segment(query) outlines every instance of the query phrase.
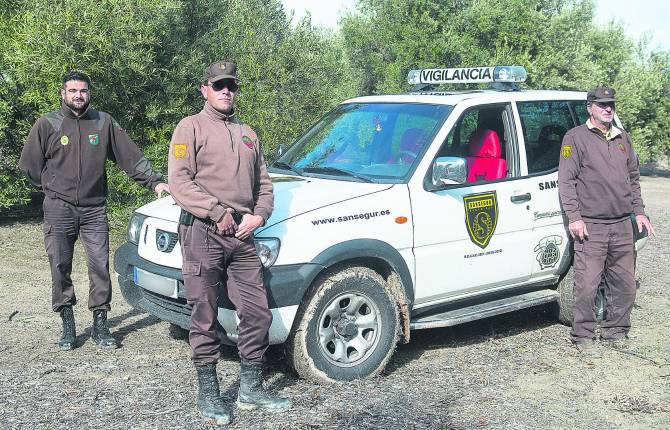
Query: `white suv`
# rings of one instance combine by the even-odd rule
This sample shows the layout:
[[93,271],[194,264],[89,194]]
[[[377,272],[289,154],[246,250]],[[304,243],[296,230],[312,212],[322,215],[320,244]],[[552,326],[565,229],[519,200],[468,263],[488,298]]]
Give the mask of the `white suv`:
[[[418,91],[410,94],[361,97],[343,102],[310,129],[270,167],[276,205],[270,220],[255,232],[255,241],[263,264],[269,302],[274,319],[270,331],[270,344],[285,343],[289,362],[301,376],[329,380],[349,380],[379,373],[390,359],[398,342],[409,342],[411,330],[450,326],[518,309],[553,302],[562,322],[570,321],[572,290],[569,271],[573,255],[558,197],[557,169],[562,138],[567,130],[586,121],[585,93],[562,91],[520,91],[506,83],[525,79],[524,69],[510,67],[410,71],[411,84],[494,81],[499,90],[452,92]],[[130,221],[128,240],[115,254],[114,266],[124,298],[132,305],[186,329],[190,320],[181,271],[182,260],[177,232],[180,209],[169,196],[138,208]],[[222,286],[219,308],[220,335],[225,342],[237,342],[237,315]]]

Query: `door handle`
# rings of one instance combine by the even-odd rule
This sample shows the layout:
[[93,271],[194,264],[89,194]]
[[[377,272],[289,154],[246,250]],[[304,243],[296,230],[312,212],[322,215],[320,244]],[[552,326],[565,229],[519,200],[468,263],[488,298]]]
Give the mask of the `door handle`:
[[531,194],[529,193],[524,193],[526,194],[512,195],[510,200],[514,203],[519,203],[529,201],[531,200]]

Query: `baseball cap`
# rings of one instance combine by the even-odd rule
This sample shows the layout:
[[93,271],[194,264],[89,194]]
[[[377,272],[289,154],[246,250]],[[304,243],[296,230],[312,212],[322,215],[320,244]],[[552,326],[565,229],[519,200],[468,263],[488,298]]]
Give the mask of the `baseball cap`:
[[587,93],[587,102],[612,102],[616,101],[615,98],[615,91],[613,88],[605,87],[598,87],[593,90]]
[[205,68],[202,79],[203,82],[215,82],[224,79],[232,79],[239,83],[236,73],[236,64],[232,62],[226,61],[218,61]]

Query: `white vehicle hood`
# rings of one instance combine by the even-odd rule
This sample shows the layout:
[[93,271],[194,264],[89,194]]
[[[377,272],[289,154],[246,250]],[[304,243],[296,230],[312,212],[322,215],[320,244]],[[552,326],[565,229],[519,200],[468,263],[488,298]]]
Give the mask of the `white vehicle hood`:
[[274,190],[274,209],[271,217],[258,232],[275,224],[310,211],[354,198],[381,191],[391,188],[393,184],[382,184],[342,181],[310,177],[289,176],[276,174],[271,174]]
[[[292,217],[326,206],[372,193],[382,191],[392,187],[392,184],[382,184],[342,181],[310,177],[304,177],[270,174],[273,183],[274,193],[274,209],[271,217],[259,231]],[[177,222],[180,214],[180,208],[174,201],[170,195],[149,203],[141,207],[136,211],[145,215],[169,221]]]

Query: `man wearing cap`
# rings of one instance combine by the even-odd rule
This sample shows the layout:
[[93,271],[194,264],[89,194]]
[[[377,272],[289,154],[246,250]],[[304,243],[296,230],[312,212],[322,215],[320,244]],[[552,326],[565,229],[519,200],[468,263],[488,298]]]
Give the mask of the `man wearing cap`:
[[52,309],[60,314],[64,331],[58,345],[61,350],[72,350],[76,335],[73,308],[77,301],[71,277],[72,262],[75,241],[80,237],[86,250],[90,283],[88,305],[93,314],[92,341],[103,348],[117,348],[117,341],[111,336],[107,323],[107,313],[110,309],[112,289],[109,273],[109,227],[106,212],[107,185],[105,163],[107,159],[114,161],[136,182],[155,191],[158,196],[169,189],[161,174],[153,171],[150,163],[115,120],[107,113],[90,109],[89,104],[91,95],[90,78],[79,71],[71,71],[63,77],[60,110],[43,115],[32,127],[20,158],[19,167],[27,176],[30,182],[44,192],[44,237],[52,275]]
[[224,291],[235,306],[239,319],[237,344],[241,360],[240,385],[237,403],[241,409],[263,408],[273,411],[288,410],[290,401],[264,392],[261,382],[264,355],[268,345],[268,332],[272,319],[262,278],[262,266],[253,242],[253,232],[267,221],[273,211],[273,190],[258,139],[253,130],[237,118],[234,103],[239,86],[235,63],[220,60],[206,68],[201,82],[200,91],[205,101],[203,110],[180,121],[172,136],[168,165],[169,181],[173,197],[182,209],[179,231],[183,260],[182,269],[188,303],[193,307],[189,335],[193,362],[196,368],[199,386],[197,405],[203,415],[223,424],[230,422],[230,412],[221,398],[216,370],[220,342],[217,332],[217,320],[219,292]]
[[585,352],[594,345],[596,321],[594,306],[597,290],[604,272],[606,282],[606,318],[601,322],[600,340],[618,346],[627,339],[630,326],[630,316],[636,293],[633,228],[629,214],[634,213],[638,230],[645,228],[652,236],[655,231],[645,214],[639,182],[639,164],[628,134],[613,124],[615,105],[615,89],[600,86],[587,94],[587,109],[589,117],[585,124],[569,130],[563,140],[559,164],[559,193],[562,205],[569,222],[568,229],[574,241],[574,295],[571,340],[580,352]]

